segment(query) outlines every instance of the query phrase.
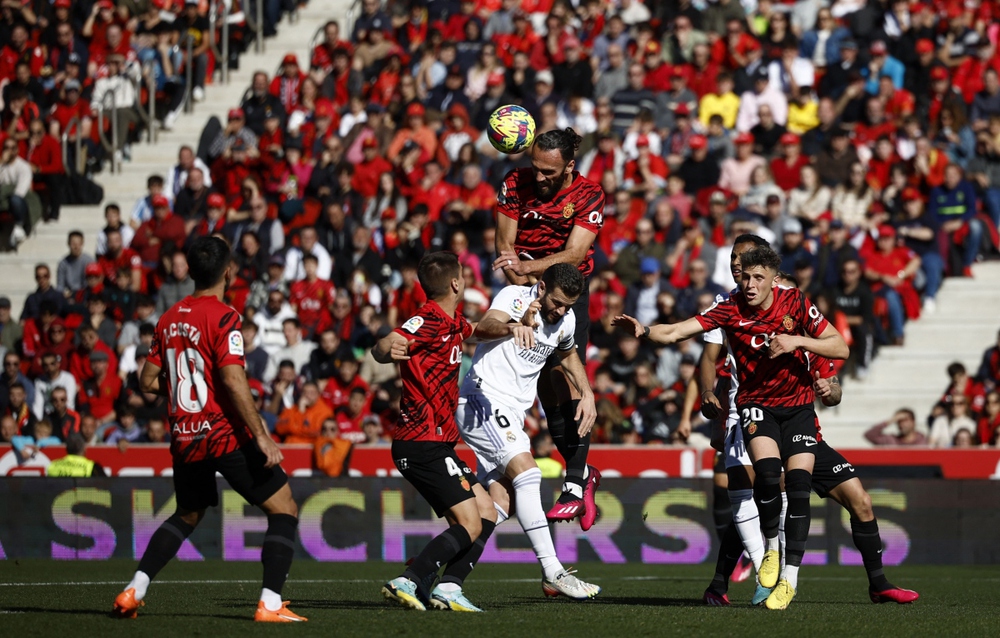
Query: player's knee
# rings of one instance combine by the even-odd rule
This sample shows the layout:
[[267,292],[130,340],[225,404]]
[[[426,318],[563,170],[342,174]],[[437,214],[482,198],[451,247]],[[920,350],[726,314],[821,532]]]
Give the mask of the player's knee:
[[780,459],[771,457],[760,459],[754,463],[754,469],[756,476],[754,483],[754,487],[770,486],[777,486],[780,484],[782,467]]
[[497,523],[497,509],[493,500],[489,496],[487,493],[478,497],[476,502],[480,517],[493,523]]
[[810,496],[811,486],[811,474],[805,470],[797,469],[786,472],[785,479],[785,491],[788,497],[790,503],[794,500],[808,500]]
[[730,491],[741,490],[748,490],[753,488],[753,481],[747,467],[743,466],[727,468],[727,486]]
[[205,509],[194,511],[186,511],[178,510],[175,515],[182,521],[193,528],[197,526],[205,515]]
[[851,493],[848,502],[851,516],[859,521],[866,522],[874,519],[874,515],[871,497],[867,491],[860,487],[855,493]]
[[461,522],[461,526],[468,532],[469,539],[473,541],[479,537],[482,532],[482,517],[477,517],[470,520]]

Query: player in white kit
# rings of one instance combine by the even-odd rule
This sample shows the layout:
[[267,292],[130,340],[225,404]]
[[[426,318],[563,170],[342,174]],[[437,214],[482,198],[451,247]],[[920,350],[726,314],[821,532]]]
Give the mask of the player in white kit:
[[540,495],[541,473],[532,456],[530,441],[524,430],[525,414],[535,401],[537,380],[549,356],[555,352],[560,353],[565,374],[583,395],[576,415],[580,436],[586,436],[597,418],[594,397],[574,344],[575,318],[572,307],[584,290],[585,282],[578,269],[567,264],[555,264],[548,268],[535,286],[507,286],[497,294],[489,310],[476,327],[473,338],[479,341],[470,370],[461,385],[456,421],[463,440],[477,454],[477,477],[488,489],[496,504],[499,516],[497,525],[510,516],[512,500],[516,505],[514,513],[530,541],[543,570],[543,591],[550,596],[564,595],[576,601],[596,597],[602,588],[579,580],[558,561]]

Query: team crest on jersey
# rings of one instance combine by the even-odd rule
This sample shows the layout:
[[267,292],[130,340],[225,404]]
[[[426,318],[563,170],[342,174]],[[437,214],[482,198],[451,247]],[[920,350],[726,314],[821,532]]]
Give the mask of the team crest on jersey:
[[408,320],[402,325],[402,329],[406,330],[412,334],[415,334],[419,328],[423,325],[424,321],[422,317],[418,316],[414,316]]
[[519,298],[515,298],[511,305],[511,308],[514,313],[519,313],[523,312],[525,308],[525,301]]
[[792,331],[795,326],[795,322],[793,318],[789,315],[785,315],[782,321],[782,325],[785,330]]
[[754,435],[757,430],[757,425],[755,422],[751,422],[748,427],[747,430],[749,435]]
[[459,481],[461,485],[466,491],[470,491],[472,489],[471,488],[467,479],[463,476],[459,477]]
[[512,443],[516,441],[516,435],[512,432],[507,432],[506,435],[507,440]]
[[563,208],[562,215],[565,219],[569,219],[573,216],[575,209],[574,203],[570,202]]
[[229,333],[228,342],[228,346],[229,354],[237,356],[244,356],[244,344],[242,334],[240,331],[233,331]]

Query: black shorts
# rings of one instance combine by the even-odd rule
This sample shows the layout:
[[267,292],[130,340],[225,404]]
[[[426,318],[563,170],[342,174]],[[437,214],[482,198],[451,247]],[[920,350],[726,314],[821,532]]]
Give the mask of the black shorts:
[[394,463],[404,478],[412,484],[431,506],[438,517],[443,517],[453,506],[475,497],[473,486],[479,484],[475,474],[454,452],[454,443],[427,441],[415,441],[395,440],[392,445],[391,451]]
[[230,486],[250,504],[260,506],[287,483],[287,476],[281,466],[265,467],[266,457],[255,445],[251,444],[236,451],[222,456],[189,463],[173,463],[173,478],[178,508],[194,512],[218,505],[219,500],[215,473],[220,473]]
[[827,498],[832,490],[844,482],[856,477],[855,468],[843,456],[824,441],[820,441],[815,448],[815,462],[812,477],[812,486],[817,495],[823,498]]
[[782,461],[800,453],[816,453],[817,418],[813,404],[795,407],[769,407],[753,403],[747,403],[738,408],[744,439],[749,449],[750,442],[755,438],[763,436],[771,439],[778,444]]

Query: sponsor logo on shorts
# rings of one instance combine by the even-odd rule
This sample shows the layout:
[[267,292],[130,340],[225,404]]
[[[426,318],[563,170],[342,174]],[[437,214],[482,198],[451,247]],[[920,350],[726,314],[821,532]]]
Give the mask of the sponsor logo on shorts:
[[513,432],[507,431],[506,436],[507,440],[512,443],[516,441],[516,436]]
[[833,467],[833,473],[837,474],[845,470],[852,473],[855,471],[852,464],[848,463],[844,463],[842,464],[838,464]]
[[747,429],[749,435],[754,435],[757,430],[757,424],[754,422],[750,422],[750,423]]
[[795,443],[803,442],[806,447],[811,447],[817,445],[815,437],[808,435],[797,435],[792,436],[792,442]]
[[396,468],[400,471],[404,471],[408,469],[408,458],[400,458],[395,461]]

